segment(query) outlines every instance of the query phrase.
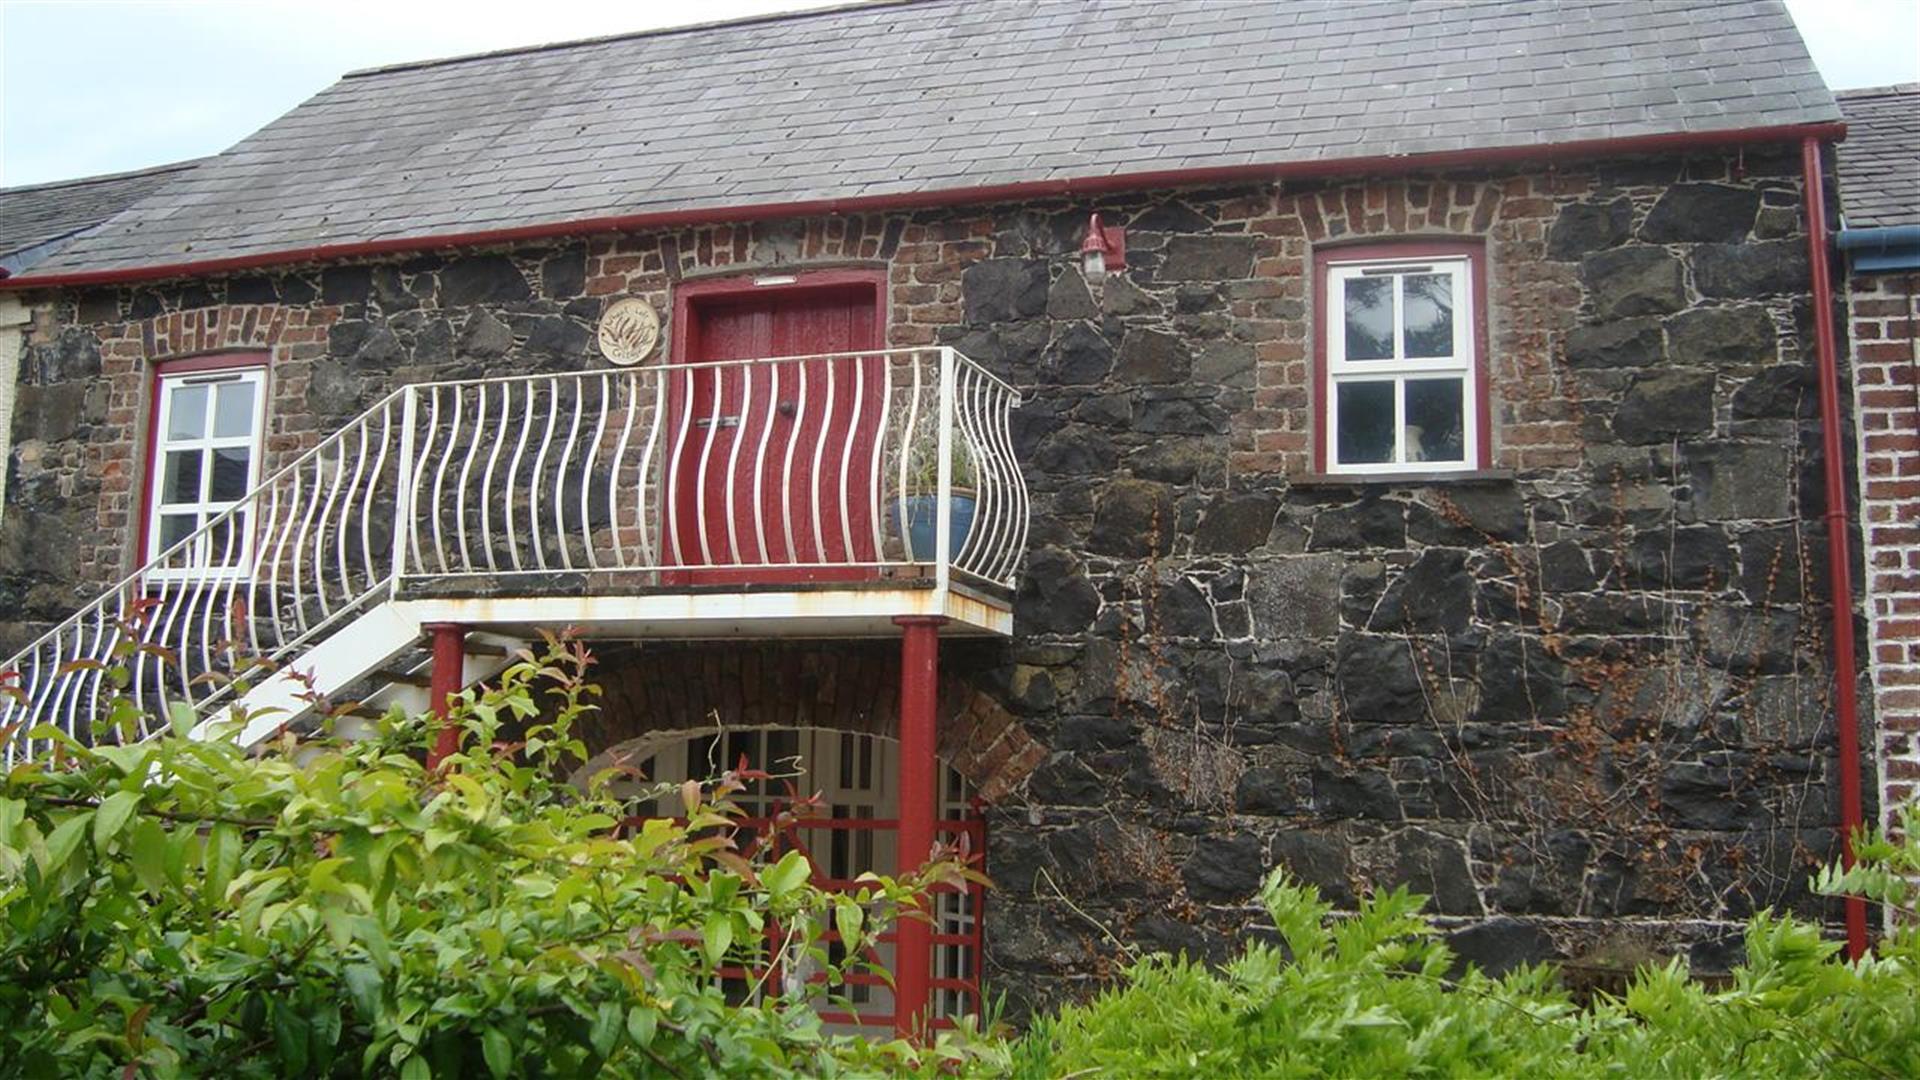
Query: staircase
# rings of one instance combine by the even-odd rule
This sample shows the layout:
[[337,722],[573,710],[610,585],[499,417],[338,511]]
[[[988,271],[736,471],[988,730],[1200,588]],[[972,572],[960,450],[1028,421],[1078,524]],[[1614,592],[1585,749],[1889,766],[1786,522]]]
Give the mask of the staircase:
[[141,737],[164,727],[169,703],[183,703],[204,719],[236,705],[249,719],[239,737],[247,744],[309,716],[317,698],[424,709],[423,626],[453,620],[479,632],[480,654],[468,658],[467,682],[490,677],[539,626],[597,625],[604,634],[700,636],[858,632],[906,614],[944,613],[964,627],[1006,633],[1010,597],[1031,516],[1008,422],[1021,397],[1007,384],[949,347],[734,361],[408,385],[389,394],[0,666],[0,762],[7,766],[47,756],[54,740],[34,734],[44,724],[90,744],[101,708],[117,693],[108,670],[124,667]]

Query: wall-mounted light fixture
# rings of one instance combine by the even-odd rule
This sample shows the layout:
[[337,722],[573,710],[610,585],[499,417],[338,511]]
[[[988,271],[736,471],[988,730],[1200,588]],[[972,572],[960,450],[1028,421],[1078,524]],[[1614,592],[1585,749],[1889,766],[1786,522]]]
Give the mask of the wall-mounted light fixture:
[[1100,282],[1108,272],[1125,269],[1125,230],[1121,226],[1103,226],[1099,213],[1091,213],[1088,228],[1081,247],[1084,275],[1089,282]]

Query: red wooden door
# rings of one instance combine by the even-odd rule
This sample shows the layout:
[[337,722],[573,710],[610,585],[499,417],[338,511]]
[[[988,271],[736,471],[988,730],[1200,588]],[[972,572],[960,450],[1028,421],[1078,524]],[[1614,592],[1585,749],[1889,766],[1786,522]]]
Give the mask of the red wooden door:
[[[685,341],[676,359],[687,367],[672,378],[669,414],[674,439],[669,460],[669,561],[698,569],[676,577],[690,583],[823,581],[870,577],[877,557],[875,487],[877,447],[885,410],[882,358],[856,352],[880,347],[875,287],[862,282],[694,297],[686,307]],[[710,362],[808,355],[816,359],[745,365]]]

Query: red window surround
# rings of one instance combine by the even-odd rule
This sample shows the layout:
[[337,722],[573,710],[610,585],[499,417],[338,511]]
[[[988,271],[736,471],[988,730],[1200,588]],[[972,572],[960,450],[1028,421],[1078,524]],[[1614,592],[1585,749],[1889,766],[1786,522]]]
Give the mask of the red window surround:
[[[157,472],[161,465],[159,449],[160,437],[161,387],[163,380],[183,375],[231,370],[260,369],[269,375],[263,391],[271,402],[271,376],[268,353],[259,349],[201,355],[152,363],[147,388],[146,428],[139,486],[135,493],[137,507],[134,514],[136,565],[144,565],[154,554],[150,541],[156,492]],[[264,430],[259,441],[264,447]],[[262,466],[260,475],[266,475]]]
[[[1424,238],[1317,245],[1313,257],[1313,318],[1310,332],[1313,339],[1312,399],[1313,405],[1312,460],[1315,474],[1330,472],[1328,437],[1332,387],[1329,371],[1328,342],[1335,325],[1329,307],[1329,269],[1337,263],[1435,258],[1467,259],[1474,356],[1471,392],[1475,397],[1476,449],[1467,469],[1491,469],[1492,434],[1489,375],[1486,244],[1480,239]],[[1406,472],[1423,472],[1418,465],[1408,465]]]

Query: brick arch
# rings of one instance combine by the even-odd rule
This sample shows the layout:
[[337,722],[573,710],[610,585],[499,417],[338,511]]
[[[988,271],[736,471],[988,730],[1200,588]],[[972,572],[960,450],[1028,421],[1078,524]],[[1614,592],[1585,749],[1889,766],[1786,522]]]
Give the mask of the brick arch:
[[[816,727],[894,737],[898,730],[898,644],[892,641],[854,641],[829,644],[760,642],[717,644],[653,643],[603,651],[590,677],[603,688],[597,710],[581,720],[578,730],[591,755],[639,736],[664,731],[708,729],[716,725]],[[991,802],[1016,790],[1045,756],[1045,750],[998,701],[951,672],[942,681],[939,703],[940,756]]]

